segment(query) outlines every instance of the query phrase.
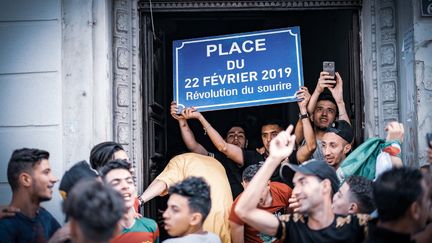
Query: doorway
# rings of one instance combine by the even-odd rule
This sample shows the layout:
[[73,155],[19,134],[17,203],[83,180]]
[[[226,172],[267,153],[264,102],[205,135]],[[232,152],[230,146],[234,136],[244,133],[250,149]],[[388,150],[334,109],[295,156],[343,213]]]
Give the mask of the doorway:
[[[335,61],[337,70],[341,75],[344,82],[344,98],[347,110],[356,131],[356,143],[362,142],[363,103],[362,99],[363,95],[360,81],[358,8],[350,8],[323,10],[292,10],[286,9],[259,11],[201,11],[198,7],[195,11],[163,11],[150,13],[146,11],[141,11],[141,36],[143,75],[143,91],[144,131],[148,133],[144,135],[144,161],[149,164],[144,166],[144,184],[148,185],[172,157],[187,150],[182,140],[178,124],[169,114],[170,104],[173,98],[172,41],[177,40],[263,30],[296,26],[300,26],[303,66],[304,83],[312,93],[315,88],[322,66],[322,61]],[[259,125],[264,119],[275,118],[280,119],[285,124],[296,124],[298,117],[298,107],[296,103],[281,104],[207,112],[202,113],[216,130],[222,134],[230,124],[236,121],[242,121],[247,124],[250,150],[261,146]],[[204,132],[198,121],[189,121],[189,125],[194,132],[197,141],[209,150],[216,150]],[[166,205],[161,197],[155,202],[146,207],[146,215],[156,218],[157,205]]]

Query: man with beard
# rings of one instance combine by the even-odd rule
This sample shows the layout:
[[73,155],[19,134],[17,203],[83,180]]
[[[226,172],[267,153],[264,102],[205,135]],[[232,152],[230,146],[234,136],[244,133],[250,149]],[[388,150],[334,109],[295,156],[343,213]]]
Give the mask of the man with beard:
[[333,193],[337,191],[339,182],[335,172],[326,162],[314,160],[306,162],[299,166],[298,165],[288,164],[289,168],[295,171],[293,181],[295,186],[292,192],[291,203],[295,203],[296,206],[289,205],[294,208],[294,214],[282,215],[279,218],[270,213],[258,208],[259,199],[256,195],[256,191],[261,191],[265,186],[273,171],[277,168],[281,161],[292,153],[295,142],[295,136],[291,134],[293,128],[291,125],[287,130],[280,133],[277,137],[272,140],[270,147],[270,155],[264,164],[252,180],[240,199],[235,209],[238,216],[246,223],[263,233],[274,236],[284,242],[349,242],[353,243],[358,242],[362,242],[366,230],[367,216],[359,216],[353,215],[343,216],[335,215],[332,210],[332,199]]
[[343,120],[339,120],[331,124],[326,130],[321,140],[321,147],[324,158],[325,161],[336,170],[338,169],[341,163],[346,157],[348,153],[351,149],[351,142],[353,141],[354,135],[353,130],[348,122]]
[[122,233],[114,237],[111,242],[116,243],[124,242],[128,243],[141,242],[159,242],[159,230],[155,221],[151,219],[143,217],[138,217],[134,208],[134,204],[136,196],[136,189],[134,185],[133,177],[130,171],[130,164],[125,160],[113,160],[108,162],[105,166],[100,169],[100,172],[104,182],[110,185],[123,196],[126,210],[125,214],[120,222],[122,229]]
[[49,152],[37,149],[22,148],[14,151],[9,161],[7,171],[8,181],[13,192],[11,204],[8,206],[21,209],[14,216],[0,219],[0,242],[48,242],[63,242],[69,238],[69,228],[67,227],[60,229],[60,225],[52,215],[47,210],[40,206],[41,202],[52,199],[53,187],[58,180],[52,173],[49,161]]
[[[312,132],[315,134],[316,144],[316,148],[312,155],[308,159],[324,160],[324,156],[321,147],[321,140],[327,128],[336,120],[344,120],[350,124],[349,117],[348,117],[343,98],[343,81],[340,75],[336,72],[336,78],[323,71],[320,75],[317,85],[308,103],[307,109],[307,113],[303,113],[300,110],[299,119],[297,124],[295,133],[297,137],[296,142],[302,146],[312,143],[306,135]],[[312,114],[311,119],[313,123],[313,131],[309,131],[310,127],[302,125],[302,120],[309,116],[309,114]],[[326,88],[330,93],[326,92]]]

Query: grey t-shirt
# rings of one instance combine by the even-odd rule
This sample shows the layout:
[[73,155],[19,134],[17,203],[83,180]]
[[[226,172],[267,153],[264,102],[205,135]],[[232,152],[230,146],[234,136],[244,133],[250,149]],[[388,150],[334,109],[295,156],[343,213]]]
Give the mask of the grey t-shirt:
[[[316,143],[317,141],[317,146],[315,150],[310,159],[321,160],[325,160],[324,157],[322,150],[322,144],[321,140],[318,140],[317,138]],[[301,145],[302,146],[303,146],[307,143],[306,142],[304,139]]]
[[163,241],[163,243],[195,243],[193,242],[202,243],[221,243],[221,241],[219,237],[215,234],[210,232],[206,232],[205,234],[190,234],[183,237],[173,238]]

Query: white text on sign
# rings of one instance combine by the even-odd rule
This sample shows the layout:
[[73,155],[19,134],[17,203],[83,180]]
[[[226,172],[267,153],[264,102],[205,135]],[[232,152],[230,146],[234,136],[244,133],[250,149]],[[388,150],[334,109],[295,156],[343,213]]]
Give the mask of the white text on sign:
[[234,53],[240,54],[243,53],[249,53],[255,51],[257,52],[266,50],[265,43],[265,39],[263,38],[264,39],[246,40],[240,44],[236,43],[238,42],[233,42],[230,47],[225,46],[221,43],[216,45],[216,44],[207,45],[207,57],[210,57],[213,53],[217,53],[219,56],[230,55]]

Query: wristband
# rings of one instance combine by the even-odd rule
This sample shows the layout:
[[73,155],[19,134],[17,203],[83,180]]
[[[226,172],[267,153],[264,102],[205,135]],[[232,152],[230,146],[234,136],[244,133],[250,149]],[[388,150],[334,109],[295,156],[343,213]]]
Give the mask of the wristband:
[[140,197],[142,196],[138,196],[138,200],[141,206],[144,205],[144,200]]
[[383,152],[385,152],[389,154],[391,156],[396,156],[400,154],[401,153],[401,149],[400,145],[396,143],[393,143],[383,149]]
[[300,120],[307,118],[309,118],[309,114],[308,113],[304,114],[299,113],[299,119],[302,119]]

